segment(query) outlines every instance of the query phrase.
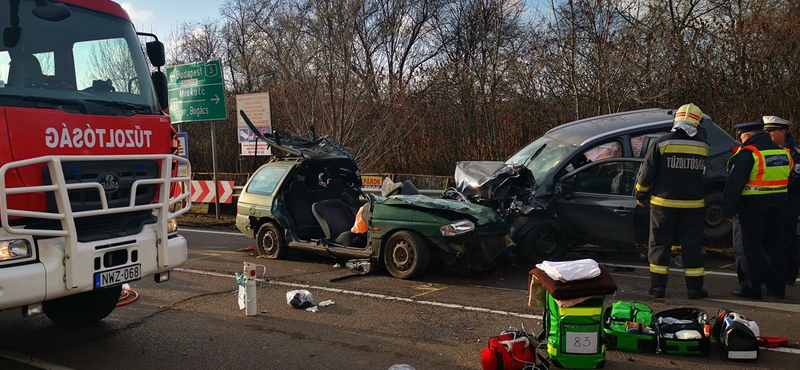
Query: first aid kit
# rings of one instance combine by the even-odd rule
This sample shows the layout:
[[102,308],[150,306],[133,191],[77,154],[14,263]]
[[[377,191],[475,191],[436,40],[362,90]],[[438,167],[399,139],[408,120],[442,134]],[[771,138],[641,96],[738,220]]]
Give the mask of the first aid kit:
[[696,308],[678,308],[657,313],[652,317],[657,337],[656,353],[695,356],[706,356],[710,353],[711,331],[706,311]]
[[543,322],[544,331],[540,336],[540,340],[546,340],[548,355],[553,364],[560,368],[577,369],[591,369],[602,368],[605,363],[605,350],[603,322],[604,295],[591,296],[581,303],[570,307],[560,307],[554,298],[548,293]]
[[488,348],[481,349],[481,362],[483,370],[522,370],[536,364],[536,358],[535,347],[528,335],[523,332],[506,332],[496,337],[490,338],[488,342]]
[[744,315],[724,309],[720,309],[713,329],[714,337],[720,344],[724,357],[730,360],[756,360],[758,356],[760,330],[756,322],[745,317]]
[[637,302],[619,301],[614,303],[604,311],[604,329],[608,349],[615,349],[632,352],[653,353],[657,348],[656,334],[652,324],[653,318],[653,310],[645,304]]

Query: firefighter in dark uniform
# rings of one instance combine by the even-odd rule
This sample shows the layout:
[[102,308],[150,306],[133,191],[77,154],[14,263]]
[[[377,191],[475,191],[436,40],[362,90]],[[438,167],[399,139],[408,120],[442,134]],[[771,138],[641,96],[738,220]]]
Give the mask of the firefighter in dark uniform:
[[692,299],[700,299],[709,296],[703,288],[704,280],[704,271],[702,255],[702,237],[704,226],[704,183],[706,160],[709,148],[707,142],[697,133],[704,113],[693,104],[685,104],[676,111],[672,132],[659,137],[648,151],[637,180],[636,191],[637,204],[643,208],[648,200],[650,204],[650,222],[649,255],[651,279],[650,295],[656,298],[664,298],[668,279],[672,244],[677,241],[681,247],[688,297]]
[[788,201],[785,206],[784,211],[784,230],[783,234],[785,253],[784,252],[786,268],[785,280],[787,285],[793,285],[798,277],[798,260],[800,252],[800,247],[798,247],[796,228],[798,217],[800,214],[800,150],[795,143],[790,130],[792,124],[790,121],[774,116],[763,116],[763,122],[765,123],[764,130],[769,133],[774,143],[789,151],[792,157],[794,164],[789,178],[788,193]]
[[728,164],[729,175],[726,184],[723,197],[723,217],[730,220],[737,214],[741,232],[741,243],[735,243],[737,271],[740,287],[731,293],[735,296],[745,298],[758,299],[762,298],[761,282],[767,286],[766,294],[781,298],[785,296],[785,277],[783,239],[783,211],[787,198],[788,179],[793,163],[788,151],[773,143],[770,135],[763,131],[764,124],[760,122],[751,122],[734,126],[743,144],[730,160]]

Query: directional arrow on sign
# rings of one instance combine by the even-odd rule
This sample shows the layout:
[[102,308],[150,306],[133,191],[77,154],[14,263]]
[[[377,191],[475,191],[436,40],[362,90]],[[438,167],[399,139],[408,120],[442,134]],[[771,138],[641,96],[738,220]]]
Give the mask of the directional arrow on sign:
[[214,103],[217,104],[218,104],[220,100],[220,97],[219,96],[215,94],[214,96],[216,97],[213,98],[209,100],[216,102]]

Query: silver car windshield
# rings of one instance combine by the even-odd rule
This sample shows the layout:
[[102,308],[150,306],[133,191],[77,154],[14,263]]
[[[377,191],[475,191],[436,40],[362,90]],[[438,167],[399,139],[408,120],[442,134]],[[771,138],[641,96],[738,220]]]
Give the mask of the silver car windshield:
[[538,187],[556,167],[573,153],[577,148],[577,146],[556,139],[548,136],[542,136],[521,149],[516,153],[506,160],[506,164],[519,164],[524,165],[531,170]]

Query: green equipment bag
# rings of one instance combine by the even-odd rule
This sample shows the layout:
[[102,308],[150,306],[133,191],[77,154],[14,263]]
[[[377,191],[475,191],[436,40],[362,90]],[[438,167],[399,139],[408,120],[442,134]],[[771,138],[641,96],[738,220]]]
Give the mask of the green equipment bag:
[[568,308],[561,308],[548,292],[546,296],[546,303],[543,319],[543,331],[539,339],[547,341],[547,351],[550,359],[558,368],[577,369],[591,369],[602,368],[605,363],[605,347],[602,317],[604,305],[604,295],[592,296],[589,300]]
[[604,317],[604,330],[608,349],[616,349],[624,351],[650,353],[654,353],[657,347],[656,334],[652,325],[653,321],[653,313],[651,308],[641,303],[636,302],[618,301],[613,304],[605,310]]
[[[657,353],[664,354],[686,355],[693,356],[706,356],[710,353],[711,332],[707,313],[699,308],[678,308],[657,313],[653,317],[653,321],[658,339]],[[680,339],[680,332],[695,332],[699,333],[699,338],[695,339]],[[665,318],[671,318],[680,321],[668,320]]]

